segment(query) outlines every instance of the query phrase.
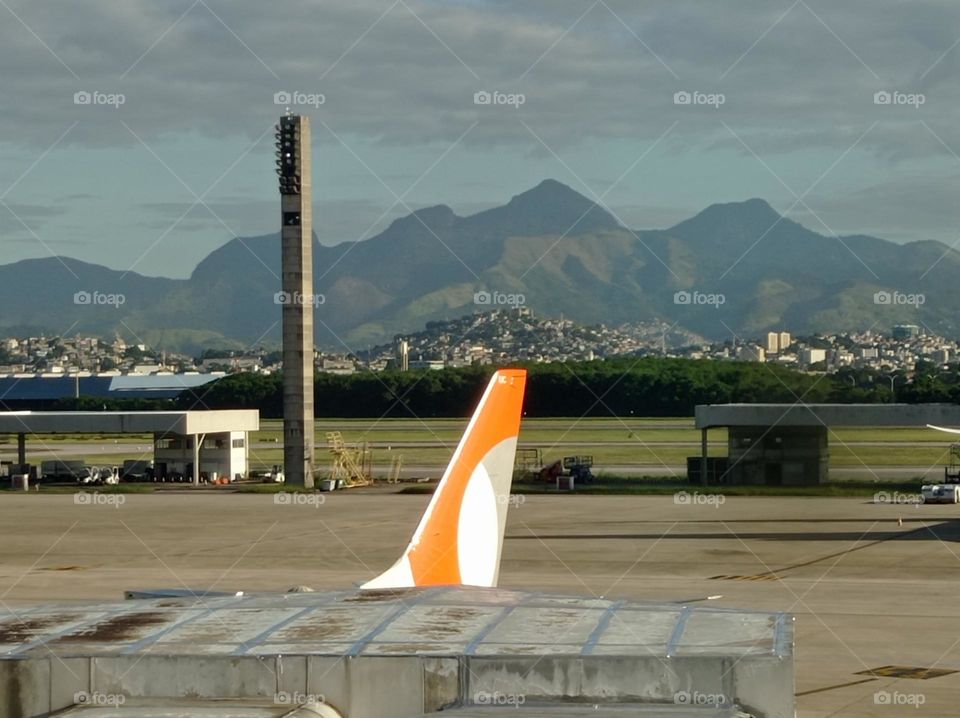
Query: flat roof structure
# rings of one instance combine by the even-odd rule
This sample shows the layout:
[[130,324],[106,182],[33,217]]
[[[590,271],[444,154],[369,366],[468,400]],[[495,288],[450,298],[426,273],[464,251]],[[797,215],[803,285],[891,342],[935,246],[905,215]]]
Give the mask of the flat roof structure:
[[789,614],[726,609],[694,604],[652,604],[467,587],[437,587],[402,591],[192,595],[187,591],[143,592],[151,598],[82,606],[42,606],[21,611],[0,610],[0,688],[6,687],[8,700],[0,702],[0,718],[30,718],[73,706],[77,695],[123,696],[128,709],[141,704],[141,712],[112,711],[111,716],[175,715],[175,701],[188,699],[213,711],[186,715],[242,715],[214,710],[228,701],[270,701],[292,711],[305,696],[319,696],[346,718],[422,716],[455,707],[466,715],[507,705],[511,715],[561,715],[742,716],[794,718],[793,619]]
[[[960,426],[960,405],[940,403],[920,404],[811,404],[797,403],[777,403],[700,405],[695,408],[695,427],[701,430],[701,455],[688,458],[688,475],[705,483],[785,485],[809,485],[825,482],[829,476],[829,432],[833,427],[891,427]],[[707,435],[709,428],[728,428],[728,457],[709,457]]]
[[[302,709],[277,703],[252,701],[232,702],[218,701],[212,707],[209,701],[166,701],[161,704],[132,700],[121,706],[77,706],[55,714],[60,718],[263,718],[316,718],[321,715],[308,708]],[[628,706],[606,705],[577,706],[525,705],[520,709],[509,706],[481,706],[448,708],[428,715],[424,718],[495,718],[500,715],[514,718],[751,718],[750,715],[733,708],[671,706],[667,707],[650,704],[636,704]],[[402,714],[390,718],[405,718]]]
[[929,424],[941,426],[960,426],[960,405],[940,403],[922,404],[833,404],[773,403],[767,404],[736,404],[698,405],[695,410],[695,426],[699,429],[736,426],[813,426],[872,427],[886,426],[907,427],[923,427]]
[[200,411],[156,411],[60,412],[30,411],[0,412],[0,433],[29,434],[66,433],[71,434],[94,433],[144,433],[190,435],[236,431],[259,431],[259,410],[205,410]]
[[[201,479],[201,461],[207,451],[201,446],[205,438],[216,435],[229,437],[232,432],[249,432],[259,430],[259,410],[205,410],[201,411],[128,411],[76,412],[16,411],[0,412],[0,434],[17,434],[17,465],[27,465],[27,437],[48,434],[152,434],[155,456],[159,441],[179,437],[188,437],[193,460],[183,469],[192,476],[193,483],[199,484]],[[242,461],[228,460],[223,469],[217,467],[216,471],[226,470],[228,476],[247,471],[246,442],[244,438]],[[238,462],[242,465],[237,471],[233,470]]]
[[14,375],[0,376],[0,402],[23,402],[52,401],[76,397],[123,398],[174,398],[187,390],[203,387],[224,377],[222,372],[207,373],[187,373],[183,374],[163,373],[144,375],[135,374],[119,375]]

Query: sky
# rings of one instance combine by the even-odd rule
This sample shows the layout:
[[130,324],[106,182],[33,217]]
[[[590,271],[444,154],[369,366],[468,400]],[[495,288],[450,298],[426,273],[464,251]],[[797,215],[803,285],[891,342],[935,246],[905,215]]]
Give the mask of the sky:
[[446,203],[462,216],[499,204],[549,178],[557,179],[605,207],[633,229],[666,228],[715,203],[763,197],[779,212],[825,235],[870,234],[901,242],[930,239],[956,244],[960,178],[960,4],[949,0],[929,2],[790,0],[639,2],[624,0],[323,0],[164,0],[0,0],[0,262],[59,255],[153,276],[186,277],[204,256],[233,237],[264,235],[278,230],[279,204],[273,167],[273,126],[287,108],[312,118],[315,230],[326,245],[366,239],[416,208]]

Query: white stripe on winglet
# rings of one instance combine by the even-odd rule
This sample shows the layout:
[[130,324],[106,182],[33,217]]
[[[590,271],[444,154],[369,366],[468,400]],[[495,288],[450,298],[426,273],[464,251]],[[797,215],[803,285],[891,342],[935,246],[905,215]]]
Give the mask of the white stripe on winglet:
[[475,586],[492,587],[496,579],[499,535],[497,500],[488,474],[482,460],[474,470],[467,485],[460,509],[458,528],[458,557],[462,584]]

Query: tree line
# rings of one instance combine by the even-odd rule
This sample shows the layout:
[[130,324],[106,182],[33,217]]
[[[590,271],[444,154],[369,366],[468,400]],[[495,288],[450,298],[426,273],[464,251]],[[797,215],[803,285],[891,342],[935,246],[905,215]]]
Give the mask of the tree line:
[[[524,411],[531,417],[572,416],[691,416],[697,404],[720,403],[792,402],[819,403],[960,402],[960,388],[956,371],[943,372],[939,367],[918,365],[914,375],[881,375],[871,370],[846,370],[833,374],[810,374],[770,364],[644,357],[636,358],[623,357],[598,361],[530,365]],[[316,376],[314,398],[317,416],[353,418],[374,417],[462,417],[470,414],[495,367],[475,366],[440,370],[361,372],[349,375],[320,374]],[[264,418],[282,417],[282,377],[278,374],[266,375],[243,373],[228,376],[209,386],[183,393],[174,403],[180,409],[256,408]]]

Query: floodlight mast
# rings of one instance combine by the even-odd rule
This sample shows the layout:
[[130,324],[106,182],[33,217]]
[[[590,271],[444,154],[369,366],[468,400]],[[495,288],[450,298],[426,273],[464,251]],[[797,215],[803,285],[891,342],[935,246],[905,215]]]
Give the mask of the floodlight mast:
[[313,313],[316,302],[313,288],[311,182],[311,139],[309,118],[288,112],[276,127],[276,155],[282,215],[281,240],[282,291],[276,295],[282,311],[283,399],[284,431],[284,470],[286,483],[311,489],[314,484],[314,330]]

